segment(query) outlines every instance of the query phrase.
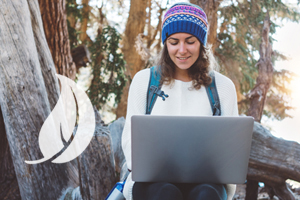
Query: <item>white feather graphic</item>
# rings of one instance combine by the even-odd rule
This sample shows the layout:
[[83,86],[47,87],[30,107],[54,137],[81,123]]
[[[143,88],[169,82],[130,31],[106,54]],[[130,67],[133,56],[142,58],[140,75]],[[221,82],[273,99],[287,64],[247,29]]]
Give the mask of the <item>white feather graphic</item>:
[[75,82],[64,76],[56,74],[60,81],[61,85],[61,94],[55,107],[44,123],[40,131],[39,138],[39,145],[44,158],[33,161],[24,161],[28,164],[37,164],[45,161],[51,158],[62,150],[64,146],[61,137],[60,131],[61,129],[64,140],[68,141],[71,137],[75,126],[76,118],[76,105],[73,93],[74,93],[78,106],[79,118],[77,132],[71,143],[63,153],[51,162],[56,163],[64,163],[73,160],[83,152],[89,144],[93,136],[95,129],[95,118],[92,105],[88,97],[85,92],[77,87]]

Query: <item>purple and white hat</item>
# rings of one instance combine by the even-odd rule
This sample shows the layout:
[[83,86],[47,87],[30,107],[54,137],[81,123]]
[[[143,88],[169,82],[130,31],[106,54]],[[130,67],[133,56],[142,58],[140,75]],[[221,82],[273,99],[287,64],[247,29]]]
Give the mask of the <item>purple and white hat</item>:
[[182,32],[191,34],[198,38],[198,39],[205,47],[207,40],[208,24],[206,15],[202,8],[194,4],[183,2],[177,3],[167,10],[166,14],[164,15],[164,19],[162,25],[162,43],[164,44],[166,40],[169,36],[173,34]]

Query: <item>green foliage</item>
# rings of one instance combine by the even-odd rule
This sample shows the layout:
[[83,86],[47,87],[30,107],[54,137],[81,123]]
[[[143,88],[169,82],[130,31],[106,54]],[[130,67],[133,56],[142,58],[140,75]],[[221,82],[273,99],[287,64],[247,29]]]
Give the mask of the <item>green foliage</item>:
[[[76,2],[76,0],[67,0],[66,3],[66,8],[67,16],[71,18],[76,22],[82,19],[81,8]],[[67,22],[69,37],[70,45],[71,49],[72,49],[80,44],[80,42],[78,38],[79,34],[79,30],[78,32],[73,26],[72,28],[71,23],[68,18]]]
[[119,42],[121,38],[120,34],[112,27],[108,26],[102,29],[102,33],[96,37],[94,44],[90,48],[92,62],[91,64],[92,68],[93,80],[88,92],[89,97],[94,105],[99,109],[108,101],[113,97],[116,105],[120,102],[122,91],[128,79],[128,78],[125,74],[125,62],[119,48]]
[[[99,110],[110,100],[114,100],[115,104],[119,103],[121,97],[122,91],[128,79],[128,78],[125,74],[125,61],[119,47],[119,42],[121,37],[115,28],[108,26],[102,29],[103,30],[97,29],[98,36],[95,37],[95,40],[88,43],[80,41],[79,37],[80,31],[76,30],[81,28],[78,28],[76,24],[81,21],[85,17],[83,13],[83,4],[77,4],[76,0],[67,0],[66,5],[67,14],[68,18],[68,26],[70,45],[72,49],[83,43],[88,46],[90,53],[92,62],[88,64],[92,67],[92,75],[93,77],[92,82],[87,91],[93,105]],[[74,21],[73,22],[72,26],[70,21]],[[92,23],[92,22],[89,18],[89,22]]]
[[[220,25],[218,33],[219,46],[216,49],[216,55],[220,63],[221,71],[222,71],[235,77],[229,77],[233,79],[240,80],[240,93],[245,96],[254,87],[258,73],[257,64],[259,57],[259,48],[261,41],[263,22],[268,11],[272,20],[280,20],[287,19],[296,22],[300,20],[300,14],[297,8],[288,6],[280,0],[266,0],[262,1],[256,0],[247,0],[237,1],[233,0],[225,5],[221,5],[218,12]],[[280,120],[290,116],[285,112],[292,108],[288,106],[289,92],[287,88],[287,84],[291,79],[293,75],[286,71],[276,72],[275,70],[272,85],[268,94],[264,112],[266,116]],[[249,107],[249,100],[243,99],[239,104],[239,112],[246,114]],[[273,35],[276,31],[278,25],[271,21],[270,32],[270,43],[274,41]],[[275,51],[272,61],[274,66],[276,60],[285,59],[285,56]],[[237,68],[233,66],[239,66],[238,71],[230,74],[230,71]]]

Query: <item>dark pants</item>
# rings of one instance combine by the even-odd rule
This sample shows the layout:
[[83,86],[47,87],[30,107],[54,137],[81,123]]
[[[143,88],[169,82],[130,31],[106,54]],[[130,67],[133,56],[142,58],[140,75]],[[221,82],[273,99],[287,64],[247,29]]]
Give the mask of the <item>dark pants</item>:
[[133,188],[133,200],[227,200],[227,194],[224,185],[218,184],[199,184],[177,183],[167,183],[163,182],[153,183],[147,183],[135,182]]

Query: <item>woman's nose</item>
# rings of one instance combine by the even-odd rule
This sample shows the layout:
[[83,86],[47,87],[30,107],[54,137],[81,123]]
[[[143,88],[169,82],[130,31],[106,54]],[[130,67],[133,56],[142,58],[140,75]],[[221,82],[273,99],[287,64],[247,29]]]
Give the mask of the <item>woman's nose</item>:
[[181,43],[179,47],[179,53],[182,54],[186,53],[187,51],[186,45],[183,43]]

